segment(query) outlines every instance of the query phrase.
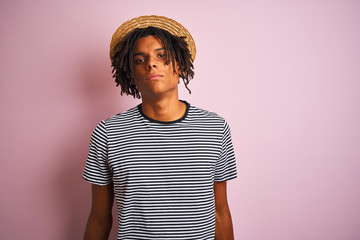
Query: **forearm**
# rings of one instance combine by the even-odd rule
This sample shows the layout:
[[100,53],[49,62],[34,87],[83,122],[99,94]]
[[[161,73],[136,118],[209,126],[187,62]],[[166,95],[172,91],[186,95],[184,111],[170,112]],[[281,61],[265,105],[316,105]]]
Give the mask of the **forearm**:
[[90,215],[87,224],[84,237],[84,240],[108,240],[112,225],[112,216],[110,216],[104,219],[100,219],[95,216],[91,214]]
[[232,221],[231,217],[230,210],[226,210],[226,211],[219,212],[217,211],[215,217],[216,215],[215,230],[215,240],[234,240],[233,228]]

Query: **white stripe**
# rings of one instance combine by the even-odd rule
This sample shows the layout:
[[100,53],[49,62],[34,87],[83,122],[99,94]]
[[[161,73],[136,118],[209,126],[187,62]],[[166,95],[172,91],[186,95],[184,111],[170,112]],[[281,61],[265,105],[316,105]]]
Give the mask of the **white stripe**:
[[89,153],[83,176],[88,181],[94,184],[105,185],[113,181],[119,216],[119,226],[118,239],[214,239],[215,210],[214,206],[213,181],[225,181],[236,177],[235,158],[230,135],[230,130],[226,122],[216,114],[188,105],[187,115],[180,121],[170,123],[154,122],[143,116],[137,107],[131,109],[99,123],[93,132],[91,140]]

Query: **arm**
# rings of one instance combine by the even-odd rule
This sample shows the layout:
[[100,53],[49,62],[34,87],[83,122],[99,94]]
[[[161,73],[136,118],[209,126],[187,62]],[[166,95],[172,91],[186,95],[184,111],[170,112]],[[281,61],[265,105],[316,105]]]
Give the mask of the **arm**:
[[90,214],[85,231],[84,240],[103,240],[108,239],[110,232],[112,224],[112,209],[114,197],[113,189],[113,185],[109,184],[105,186],[95,185],[97,184],[92,184],[92,205]]
[[215,208],[215,215],[216,219],[215,226],[215,239],[218,240],[234,240],[232,221],[229,207],[227,202],[226,185],[226,181],[222,182],[214,182],[214,186]]

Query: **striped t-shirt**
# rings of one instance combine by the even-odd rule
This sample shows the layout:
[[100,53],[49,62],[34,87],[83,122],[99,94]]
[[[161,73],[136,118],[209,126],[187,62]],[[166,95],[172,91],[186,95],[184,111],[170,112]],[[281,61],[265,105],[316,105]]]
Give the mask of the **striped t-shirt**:
[[187,240],[214,239],[215,225],[215,214],[213,186],[213,182],[227,181],[236,177],[236,165],[229,127],[225,120],[214,113],[197,108],[185,102],[187,106],[185,115],[176,121],[164,122],[153,120],[143,114],[140,105],[99,123],[92,133],[89,152],[83,176],[88,181],[93,184],[106,185],[113,182],[119,220],[118,239],[180,239]]

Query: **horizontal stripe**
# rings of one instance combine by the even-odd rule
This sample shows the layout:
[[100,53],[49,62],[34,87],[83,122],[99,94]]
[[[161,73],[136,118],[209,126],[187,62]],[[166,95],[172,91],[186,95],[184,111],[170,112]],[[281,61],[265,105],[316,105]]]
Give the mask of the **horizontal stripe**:
[[119,221],[118,239],[214,239],[215,223],[215,215],[213,185],[214,181],[226,181],[236,177],[236,170],[235,157],[231,139],[230,129],[225,120],[214,113],[203,110],[187,104],[187,114],[181,120],[169,123],[157,122],[143,116],[138,106],[99,123],[92,133],[89,152],[83,176],[88,181],[93,184],[104,185],[113,182]]

